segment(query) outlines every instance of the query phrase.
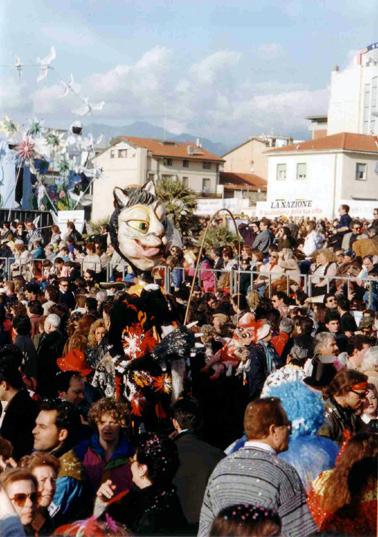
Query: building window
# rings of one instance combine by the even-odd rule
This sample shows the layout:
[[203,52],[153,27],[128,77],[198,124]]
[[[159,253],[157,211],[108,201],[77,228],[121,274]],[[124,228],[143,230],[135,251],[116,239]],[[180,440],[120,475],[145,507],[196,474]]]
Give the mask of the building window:
[[203,178],[202,181],[202,192],[205,193],[210,193],[211,187],[211,182],[210,178]]
[[287,165],[285,164],[277,164],[276,179],[279,180],[286,180],[287,169]]
[[163,164],[166,166],[172,166],[172,159],[168,158],[164,158],[163,160]]
[[360,180],[365,181],[367,178],[367,164],[363,163],[356,163],[356,180]]
[[118,149],[118,158],[127,158],[127,149]]
[[189,160],[183,160],[183,167],[185,168],[189,168]]
[[303,180],[307,178],[307,176],[306,163],[297,163],[296,172],[296,179],[299,180]]
[[186,188],[189,186],[189,178],[185,176],[183,177],[182,178],[182,186]]
[[110,158],[115,158],[115,150],[111,150],[110,153]]
[[211,168],[211,162],[204,161],[203,164],[203,169],[205,169],[210,170]]

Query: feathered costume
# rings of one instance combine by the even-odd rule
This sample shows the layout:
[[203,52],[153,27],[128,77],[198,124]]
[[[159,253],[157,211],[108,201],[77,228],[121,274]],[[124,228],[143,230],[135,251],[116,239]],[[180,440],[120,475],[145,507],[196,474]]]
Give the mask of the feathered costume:
[[[110,349],[97,366],[91,384],[101,389],[106,396],[113,396],[129,400],[132,417],[137,425],[143,424],[151,430],[156,429],[156,421],[167,417],[172,393],[172,376],[174,381],[173,399],[182,391],[186,368],[185,359],[189,357],[194,338],[186,328],[173,329],[172,325],[175,321],[170,306],[158,285],[153,284],[149,272],[158,265],[168,243],[166,210],[164,206],[155,194],[154,183],[148,182],[142,187],[122,189],[114,188],[114,211],[110,221],[110,236],[114,248],[132,268],[134,273],[141,276],[142,284],[137,296],[126,293],[114,302],[110,315],[111,320],[109,334]],[[174,331],[161,340],[164,325]]]
[[310,489],[312,481],[323,471],[334,467],[339,447],[336,443],[326,438],[317,436],[317,432],[324,421],[324,407],[321,395],[311,390],[302,382],[298,380],[293,382],[284,382],[277,386],[270,386],[266,393],[267,397],[279,397],[289,419],[292,423],[292,432],[290,437],[288,450],[279,454],[279,457],[295,467],[298,472],[307,491]]
[[143,423],[151,427],[156,425],[156,421],[167,417],[172,395],[172,376],[175,377],[176,366],[183,362],[185,372],[185,359],[190,357],[190,350],[194,345],[194,336],[187,328],[183,327],[174,330],[161,340],[155,323],[156,319],[151,313],[151,308],[147,309],[142,294],[139,298],[126,295],[115,303],[111,312],[111,328],[109,336],[111,347],[97,366],[93,376],[92,385],[98,388],[108,397],[125,398],[130,404],[131,414],[137,424]]
[[[276,397],[280,399],[283,407],[292,425],[292,432],[290,436],[288,450],[284,452],[279,453],[279,457],[295,467],[299,474],[306,490],[310,490],[312,482],[323,471],[334,467],[339,448],[338,444],[328,439],[316,435],[317,431],[324,421],[324,407],[321,395],[311,390],[300,380],[295,380],[272,386],[265,387],[264,397]],[[227,455],[233,453],[243,447],[247,439],[244,435],[225,450]]]

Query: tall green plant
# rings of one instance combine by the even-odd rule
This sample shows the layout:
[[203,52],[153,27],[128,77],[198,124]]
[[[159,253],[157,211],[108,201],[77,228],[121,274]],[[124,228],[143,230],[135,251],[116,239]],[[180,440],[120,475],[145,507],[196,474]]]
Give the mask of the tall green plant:
[[[206,249],[213,247],[223,247],[232,243],[232,241],[237,240],[237,235],[224,226],[212,226],[207,231],[205,240],[204,244]],[[205,229],[201,235],[200,240],[201,242],[205,231]]]
[[172,178],[162,178],[157,181],[156,186],[156,195],[165,205],[168,216],[171,218],[174,224],[181,232],[185,231],[186,224],[189,218],[193,215],[197,205],[197,198],[194,191],[183,184],[180,180]]

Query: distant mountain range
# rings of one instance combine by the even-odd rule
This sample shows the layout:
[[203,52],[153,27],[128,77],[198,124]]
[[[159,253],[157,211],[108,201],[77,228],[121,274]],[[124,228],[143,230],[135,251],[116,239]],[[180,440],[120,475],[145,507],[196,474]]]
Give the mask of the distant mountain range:
[[122,126],[112,126],[104,124],[98,124],[96,123],[85,125],[85,131],[88,133],[92,133],[95,138],[102,134],[105,138],[105,142],[109,142],[111,138],[116,136],[125,135],[149,138],[165,139],[180,142],[194,142],[199,138],[203,147],[209,151],[217,155],[221,156],[232,148],[220,143],[214,142],[205,138],[200,137],[196,135],[185,133],[178,135],[171,132],[167,131],[162,128],[143,121],[138,121],[128,125]]

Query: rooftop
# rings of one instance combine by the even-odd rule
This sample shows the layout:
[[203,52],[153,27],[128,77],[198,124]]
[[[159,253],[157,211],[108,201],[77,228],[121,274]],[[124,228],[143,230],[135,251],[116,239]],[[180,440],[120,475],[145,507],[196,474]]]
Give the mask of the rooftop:
[[225,157],[230,154],[247,144],[254,141],[264,144],[267,146],[271,145],[275,147],[277,140],[282,141],[286,141],[287,143],[291,142],[294,138],[287,136],[271,135],[267,135],[261,134],[263,135],[253,136],[249,137],[249,138],[231,149],[222,156]]
[[343,132],[315,139],[302,142],[295,144],[295,143],[282,147],[270,149],[266,151],[267,154],[300,152],[333,151],[350,151],[368,153],[378,153],[378,136]]
[[243,190],[249,190],[254,191],[259,190],[266,191],[267,187],[267,181],[263,178],[257,175],[253,174],[244,173],[226,172],[220,172],[219,184],[224,185],[226,189]]
[[306,119],[310,121],[317,122],[326,123],[328,120],[328,116],[326,115],[313,115],[311,116],[307,116]]
[[122,141],[130,144],[136,147],[141,147],[145,148],[152,153],[153,156],[194,160],[203,160],[219,162],[223,162],[223,159],[219,156],[206,150],[205,148],[198,146],[193,142],[184,142],[168,141],[157,139],[126,136],[118,136],[113,141],[112,146]]

